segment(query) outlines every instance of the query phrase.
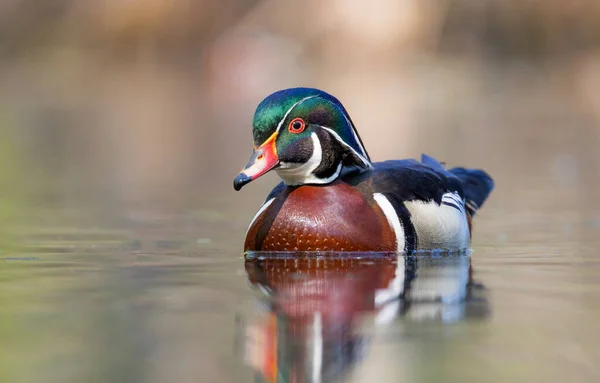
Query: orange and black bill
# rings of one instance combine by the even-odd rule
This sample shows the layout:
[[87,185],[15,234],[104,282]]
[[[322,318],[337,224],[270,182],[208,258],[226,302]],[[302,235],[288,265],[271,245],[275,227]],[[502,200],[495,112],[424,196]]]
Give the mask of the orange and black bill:
[[255,179],[258,178],[279,165],[279,160],[276,149],[275,142],[277,137],[277,133],[274,133],[269,139],[262,144],[259,148],[255,149],[248,163],[245,167],[234,180],[234,188],[237,192],[245,185]]

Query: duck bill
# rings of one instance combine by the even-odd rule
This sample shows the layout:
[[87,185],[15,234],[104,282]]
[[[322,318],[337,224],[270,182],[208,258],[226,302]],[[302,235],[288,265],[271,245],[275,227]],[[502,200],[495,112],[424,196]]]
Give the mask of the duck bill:
[[277,137],[277,133],[274,133],[269,139],[262,144],[259,148],[255,149],[248,163],[245,167],[234,180],[234,188],[237,192],[246,184],[263,175],[274,168],[279,165],[279,161],[276,150],[275,142]]

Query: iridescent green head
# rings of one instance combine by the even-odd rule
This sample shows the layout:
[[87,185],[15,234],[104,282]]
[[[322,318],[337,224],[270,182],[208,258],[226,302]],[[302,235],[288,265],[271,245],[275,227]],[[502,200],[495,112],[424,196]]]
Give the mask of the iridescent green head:
[[371,161],[347,112],[339,100],[329,94],[317,89],[307,88],[292,88],[273,93],[259,104],[254,115],[253,126],[254,151],[248,164],[234,181],[234,188],[238,190],[247,183],[274,169],[287,185],[315,184],[328,184],[338,178],[343,167],[372,168]]

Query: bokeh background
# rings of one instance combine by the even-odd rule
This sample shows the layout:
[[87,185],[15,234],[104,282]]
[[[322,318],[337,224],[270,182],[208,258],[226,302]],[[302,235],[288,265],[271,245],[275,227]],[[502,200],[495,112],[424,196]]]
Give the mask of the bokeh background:
[[[246,225],[277,179],[271,174],[235,193],[231,182],[251,154],[251,120],[256,105],[271,92],[293,86],[317,87],[336,95],[345,104],[374,160],[416,157],[425,152],[453,165],[485,168],[495,179],[498,187],[477,219],[474,246],[502,246],[520,253],[550,245],[538,242],[552,238],[557,249],[596,243],[600,226],[600,28],[600,2],[592,0],[473,1],[469,0],[284,1],[266,0],[0,0],[0,240],[4,254],[69,254],[84,246],[125,243],[135,249],[179,252],[191,240],[190,253],[239,260]],[[206,357],[211,351],[182,343],[162,351],[166,360],[162,377],[217,376],[224,367]],[[23,344],[24,324],[17,321],[0,325],[0,337],[25,353],[37,344],[33,339]],[[0,374],[26,374],[28,362],[3,349]],[[0,294],[4,315],[22,314],[22,297],[15,292]],[[106,370],[126,377],[136,360],[120,364],[118,352]],[[43,273],[36,281],[41,290],[57,285],[56,278]],[[505,270],[499,286],[509,285],[512,278],[532,277]],[[136,325],[126,321],[111,336],[117,339]],[[92,329],[97,306],[83,306]],[[95,349],[106,357],[113,349],[100,341]],[[27,270],[14,270],[13,280],[31,276]],[[523,374],[537,377],[552,373],[552,368]],[[196,352],[196,358],[184,359],[188,346]],[[81,340],[71,339],[68,350],[75,351]],[[107,280],[95,279],[95,289],[106,286]],[[546,314],[541,313],[527,318],[543,321]],[[137,355],[135,349],[124,348],[125,355]],[[60,286],[81,286],[61,279]],[[66,334],[68,325],[53,326]],[[199,326],[213,317],[197,318]],[[99,301],[110,307],[108,296]]]
[[[246,219],[276,180],[273,176],[235,194],[230,182],[250,155],[252,114],[259,101],[274,90],[296,86],[319,87],[337,96],[347,106],[374,160],[414,157],[425,151],[449,163],[487,168],[496,177],[500,190],[511,190],[511,203],[520,204],[540,179],[582,165],[548,187],[560,189],[563,181],[580,201],[598,194],[597,186],[576,191],[577,179],[598,175],[598,157],[593,153],[599,144],[600,92],[600,5],[593,1],[405,1],[381,0],[371,3],[348,0],[288,2],[277,1],[157,0],[44,1],[2,0],[0,7],[0,125],[2,129],[2,168],[8,184],[24,186],[18,196],[69,206],[80,203],[155,210],[188,209],[199,206],[233,207]],[[591,156],[573,160],[574,152]]]

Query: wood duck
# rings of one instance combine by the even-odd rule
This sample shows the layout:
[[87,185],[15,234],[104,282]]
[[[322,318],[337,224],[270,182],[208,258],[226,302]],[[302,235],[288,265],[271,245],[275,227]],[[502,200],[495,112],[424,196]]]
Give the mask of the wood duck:
[[468,249],[471,237],[471,218],[486,199],[494,186],[492,179],[482,170],[455,168],[447,170],[443,164],[429,156],[423,154],[420,162],[412,159],[372,162],[348,113],[340,101],[324,91],[310,88],[291,88],[272,93],[257,106],[253,121],[254,151],[247,165],[234,180],[235,191],[273,169],[283,181],[274,188],[252,220],[247,232],[244,247],[244,252],[267,251],[304,251],[409,252],[433,249],[453,250]]

